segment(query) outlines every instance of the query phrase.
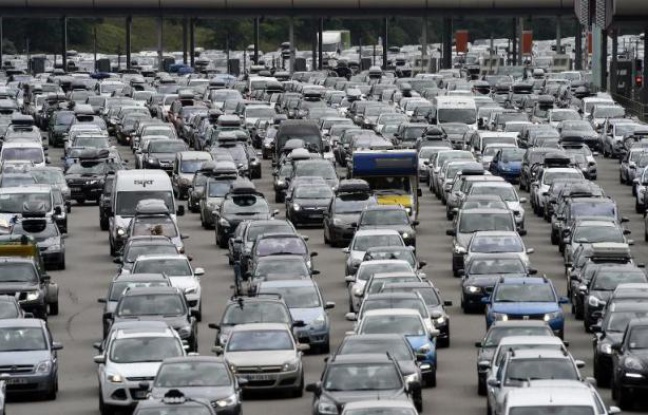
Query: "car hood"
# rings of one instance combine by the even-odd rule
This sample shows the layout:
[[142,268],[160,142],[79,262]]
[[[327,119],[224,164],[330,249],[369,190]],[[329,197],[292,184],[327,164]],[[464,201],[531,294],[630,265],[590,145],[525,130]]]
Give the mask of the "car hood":
[[294,321],[301,320],[307,325],[311,324],[314,320],[324,314],[321,307],[314,307],[310,308],[290,308],[290,313]]
[[149,153],[149,158],[154,157],[159,161],[162,162],[169,162],[173,161],[175,157],[175,153]]
[[491,361],[494,355],[496,348],[497,347],[484,347],[479,349],[477,361]]
[[29,282],[21,283],[17,283],[13,282],[7,283],[0,283],[0,294],[31,290],[35,290],[39,288],[39,285],[35,283],[27,283]]
[[195,287],[197,285],[195,280],[193,277],[183,276],[173,276],[169,275],[169,278],[172,286],[183,290],[189,288]]
[[520,170],[521,168],[521,162],[519,161],[505,163],[501,161],[498,163],[498,167],[503,169],[507,168],[511,170]]
[[189,387],[184,386],[180,387],[165,388],[161,387],[154,387],[151,392],[152,397],[161,398],[171,389],[179,389],[185,396],[196,399],[196,398],[209,400],[209,401],[221,399],[231,396],[235,392],[231,386],[216,387],[214,386],[200,387],[196,386]]
[[360,215],[360,213],[356,213],[358,214],[335,214],[333,217],[338,220],[344,223],[345,224],[357,223],[359,219]]
[[280,366],[291,360],[295,359],[296,355],[294,350],[287,350],[283,351],[274,351],[270,352],[266,351],[225,352],[225,357],[228,362],[235,365],[239,366]]
[[[497,274],[490,276],[481,275],[478,277],[469,277],[464,280],[463,285],[466,286],[470,285],[482,287],[494,287],[501,277],[502,276]],[[507,275],[510,276],[512,275]]]
[[45,350],[41,350],[37,351],[28,351],[6,352],[0,353],[0,366],[13,365],[37,365],[40,361],[51,359],[51,355],[49,351]]
[[457,233],[456,237],[455,238],[455,242],[456,244],[465,248],[469,243],[472,238],[473,234],[474,233]]
[[130,224],[132,217],[119,216],[115,215],[117,216],[114,216],[114,220],[115,228],[122,228],[126,229]]
[[159,368],[162,362],[161,361],[157,362],[147,362],[111,364],[111,366],[114,366],[117,372],[122,376],[126,378],[131,377],[148,377],[152,378],[156,375]]
[[494,303],[492,307],[492,311],[500,313],[511,314],[532,314],[549,313],[557,311],[560,309],[557,303],[553,302],[516,302],[512,303]]
[[590,290],[589,295],[594,296],[600,299],[600,300],[607,301],[611,295],[613,291],[604,291],[594,290]]
[[120,321],[162,321],[167,323],[167,324],[175,329],[179,329],[188,325],[189,323],[185,316],[175,317],[153,316],[143,316],[140,318],[129,319],[127,318],[120,318],[119,316],[115,316],[115,322]]

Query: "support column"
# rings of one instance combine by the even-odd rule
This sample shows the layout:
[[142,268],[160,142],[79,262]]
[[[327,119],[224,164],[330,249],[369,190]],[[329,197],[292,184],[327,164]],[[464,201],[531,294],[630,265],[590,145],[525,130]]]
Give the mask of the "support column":
[[126,49],[125,53],[126,55],[126,66],[128,70],[132,69],[132,60],[131,56],[132,50],[132,16],[128,16],[126,19]]
[[195,48],[196,50],[195,41],[195,29],[196,19],[192,17],[189,22],[189,63],[192,68],[195,66]]
[[63,69],[66,73],[67,71],[67,49],[68,39],[67,26],[68,20],[67,22],[67,17],[63,17],[61,22],[62,38],[62,59]]
[[600,79],[601,91],[604,92],[608,90],[607,67],[607,49],[608,45],[607,38],[607,31],[600,29],[596,30],[600,30],[601,36],[600,42],[601,52],[599,57],[600,59]]
[[294,18],[291,16],[289,19],[289,40],[290,46],[289,69],[289,73],[292,75],[294,72],[295,55],[294,36]]
[[582,43],[583,32],[581,23],[578,20],[576,23],[575,46],[575,55],[574,70],[583,70],[583,41]]
[[518,46],[517,61],[517,65],[522,65],[523,61],[523,42],[524,22],[524,18],[519,18],[518,25]]
[[426,13],[423,17],[422,27],[421,40],[422,49],[421,51],[422,55],[421,64],[421,68],[422,72],[428,72],[429,64],[427,63],[428,53],[427,31],[428,21],[428,17]]
[[95,74],[98,70],[97,63],[97,23],[96,19],[94,20],[93,21],[93,54],[94,66],[94,70]]
[[157,19],[157,44],[158,66],[158,71],[164,71],[163,58],[163,17],[159,16]]
[[609,88],[610,92],[615,93],[617,92],[616,72],[617,68],[618,60],[618,29],[612,29],[610,33],[612,38],[612,57],[610,66],[609,79]]
[[[643,77],[642,90],[641,95],[643,104],[646,105],[648,104],[648,86],[646,86],[646,80],[648,80],[648,53],[645,52],[648,51],[648,36],[644,36],[644,44],[643,67]],[[648,25],[644,29],[644,33],[648,34]],[[645,115],[644,113],[640,115]]]
[[442,38],[442,69],[451,69],[452,65],[452,18],[448,17],[443,17]]
[[323,37],[324,19],[320,17],[318,27],[318,69],[321,70],[323,69]]
[[188,18],[184,17],[182,21],[182,50],[183,64],[187,65],[188,61]]
[[517,18],[513,18],[513,31],[511,49],[511,63],[513,64],[517,63],[518,49],[518,32],[517,25],[518,27],[518,22]]
[[3,66],[3,55],[4,57],[3,48],[3,19],[4,18],[0,17],[0,70]]
[[259,52],[260,30],[260,20],[257,16],[254,19],[254,62],[257,66],[258,64],[259,56]]
[[315,71],[318,67],[317,63],[318,51],[318,35],[319,31],[317,21],[317,19],[313,19],[312,24],[313,29],[311,33],[311,41],[312,57],[311,55],[312,63],[311,70]]
[[389,27],[388,22],[389,24],[388,18],[384,18],[383,21],[383,35],[382,39],[383,43],[382,48],[383,49],[382,54],[382,66],[383,70],[387,70],[388,50],[388,43]]
[[556,52],[557,54],[561,54],[562,43],[561,40],[562,35],[561,32],[561,17],[557,15],[556,22]]

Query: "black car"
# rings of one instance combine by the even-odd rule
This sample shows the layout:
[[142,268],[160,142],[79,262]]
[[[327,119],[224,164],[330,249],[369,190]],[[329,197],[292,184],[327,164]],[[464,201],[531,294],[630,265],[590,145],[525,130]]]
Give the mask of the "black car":
[[126,291],[132,288],[139,287],[171,287],[171,280],[166,276],[162,274],[143,273],[137,274],[131,274],[127,273],[116,276],[110,284],[106,298],[102,297],[97,300],[99,304],[104,304],[102,315],[103,334],[104,340],[108,334],[112,323],[111,316],[115,309],[119,301]]
[[176,330],[183,341],[187,343],[190,351],[197,352],[198,346],[196,319],[194,315],[198,311],[189,309],[184,293],[175,287],[134,287],[127,290],[118,301],[114,312],[104,314],[110,325],[122,321],[129,321],[134,319],[145,320],[164,321]]
[[[231,265],[238,261],[242,267],[246,265],[252,246],[258,237],[264,234],[271,233],[296,233],[295,228],[291,222],[286,220],[258,220],[241,222],[230,239],[228,245],[229,249],[228,256]],[[246,269],[242,269],[242,272],[245,273]]]
[[165,359],[160,366],[150,389],[150,399],[161,399],[172,390],[179,390],[185,397],[197,399],[206,399],[220,415],[240,415],[242,406],[241,397],[242,392],[240,383],[244,383],[233,374],[225,360],[217,357],[203,356],[189,356],[187,357],[178,357]]
[[320,225],[323,221],[325,213],[334,194],[328,185],[299,184],[293,188],[290,194],[287,193],[285,198],[286,208],[286,217],[296,226],[308,224]]
[[409,384],[412,392],[412,396],[416,407],[419,412],[423,411],[422,388],[422,376],[419,367],[418,360],[406,339],[402,336],[395,334],[363,334],[361,335],[349,335],[345,337],[335,353],[334,356],[347,355],[356,355],[389,353],[397,363],[404,378]]
[[119,256],[112,261],[120,266],[120,272],[132,270],[133,265],[140,255],[174,255],[178,253],[177,247],[167,236],[159,235],[146,235],[142,236],[131,236],[126,242]]
[[612,377],[611,382],[612,396],[623,411],[632,409],[635,401],[638,397],[637,392],[645,390],[648,386],[648,356],[646,352],[648,348],[648,318],[630,320],[621,340],[611,345],[612,351]]
[[158,140],[149,142],[149,143],[145,149],[142,149],[142,169],[162,169],[169,173],[171,173],[176,155],[176,153],[189,150],[187,144],[181,140]]
[[216,410],[211,407],[211,402],[204,398],[194,398],[186,397],[179,389],[171,389],[161,398],[151,398],[138,401],[132,415],[168,414],[166,413],[187,413],[205,415],[216,415]]
[[284,163],[277,169],[273,173],[274,178],[273,183],[273,187],[275,194],[275,203],[283,203],[285,196],[285,191],[288,186],[287,179],[291,176],[293,168],[292,163]]
[[254,186],[250,182],[240,181],[235,181],[231,186],[230,191],[219,206],[217,210],[213,211],[215,228],[215,242],[221,248],[227,248],[229,239],[240,222],[244,220],[267,220],[272,218],[277,212],[272,212],[263,194],[255,190]]
[[410,221],[408,213],[405,208],[400,206],[388,205],[367,206],[362,212],[357,223],[357,229],[392,229],[398,231],[406,245],[416,247],[416,232],[414,227],[418,225],[418,221]]
[[317,252],[311,252],[304,238],[300,235],[293,233],[268,233],[257,237],[250,251],[245,269],[253,269],[260,258],[279,255],[293,255],[298,256],[304,259],[308,265],[309,269],[313,269],[311,258],[317,256]]
[[12,235],[26,235],[32,237],[35,241],[40,251],[46,269],[55,269],[64,270],[66,266],[64,237],[60,231],[58,226],[51,218],[41,217],[28,217],[25,212],[22,219],[15,224],[12,229]]
[[347,402],[362,400],[373,400],[388,396],[390,400],[401,400],[408,401],[412,400],[410,388],[406,382],[395,358],[385,353],[378,354],[363,354],[337,355],[328,360],[320,381],[306,385],[306,391],[313,393],[312,414],[317,415],[340,413]]
[[86,150],[79,159],[79,161],[70,166],[65,173],[65,180],[71,192],[71,198],[82,204],[87,200],[91,200],[99,203],[104,189],[105,180],[108,174],[124,168],[122,161],[116,161],[111,158],[108,150],[94,151],[96,150]]
[[648,317],[648,304],[644,303],[626,302],[615,304],[609,308],[605,314],[602,320],[591,326],[591,328],[595,335],[592,340],[594,352],[593,361],[593,373],[597,382],[597,386],[605,387],[609,386],[612,375],[612,345],[621,342],[624,333],[630,320],[638,318],[644,318]]
[[333,246],[345,246],[349,244],[353,238],[356,230],[355,223],[356,225],[364,209],[377,204],[376,198],[371,193],[369,186],[364,180],[342,180],[338,188],[334,197],[332,198],[323,220],[324,230],[324,242]]
[[57,315],[59,311],[58,306],[58,287],[51,283],[50,275],[44,274],[44,270],[31,259],[27,258],[7,258],[0,259],[0,295],[10,295],[17,296],[20,305],[27,312],[31,313],[36,317],[47,320],[48,315]]
[[529,270],[517,254],[500,254],[495,256],[492,254],[473,254],[463,270],[458,271],[462,278],[461,283],[461,306],[464,313],[467,313],[484,310],[484,305],[481,300],[490,296],[494,287],[501,277],[505,276],[512,277],[523,277],[531,274],[535,274],[535,270]]
[[477,363],[478,395],[485,395],[487,390],[486,379],[491,366],[492,359],[501,339],[511,336],[555,336],[550,328],[544,321],[520,320],[515,321],[496,321],[492,324],[482,340],[475,343],[475,346],[479,349],[477,355]]

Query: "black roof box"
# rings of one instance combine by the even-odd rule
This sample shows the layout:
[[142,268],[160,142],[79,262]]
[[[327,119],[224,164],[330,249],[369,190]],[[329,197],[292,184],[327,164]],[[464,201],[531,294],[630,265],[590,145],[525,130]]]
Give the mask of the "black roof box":
[[336,190],[336,194],[345,193],[371,193],[371,188],[368,183],[364,180],[360,179],[348,179],[340,181],[340,182]]

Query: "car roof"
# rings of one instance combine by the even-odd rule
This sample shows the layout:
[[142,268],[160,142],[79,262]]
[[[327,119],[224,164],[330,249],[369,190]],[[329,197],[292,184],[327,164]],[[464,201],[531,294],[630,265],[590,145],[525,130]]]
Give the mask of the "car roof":
[[[538,336],[520,335],[518,336],[514,335],[504,337],[500,340],[499,347],[505,347],[508,345],[523,345],[527,344],[538,345],[544,344],[549,345],[564,345],[563,341],[559,337],[547,335],[548,336]],[[542,326],[541,324],[536,326]]]
[[494,237],[496,236],[509,237],[513,236],[520,237],[517,231],[513,231],[493,230],[486,230],[484,231],[476,231],[473,238],[477,236],[489,236]]
[[43,327],[46,323],[40,319],[36,319],[26,318],[28,319],[20,318],[14,318],[10,319],[0,319],[0,327]]
[[114,330],[113,338],[118,339],[148,337],[175,337],[176,335],[174,329],[167,325],[165,327],[158,325],[148,325],[150,326],[132,327],[120,327]]
[[288,332],[289,330],[286,324],[278,323],[249,323],[247,324],[242,324],[236,325],[232,328],[232,332],[237,331],[255,331],[264,330],[283,331]]
[[362,354],[348,354],[336,355],[334,359],[329,359],[329,364],[342,363],[342,364],[355,363],[381,363],[392,362],[388,357],[387,353],[383,354],[379,353],[364,353]]
[[123,295],[123,297],[130,296],[138,296],[151,295],[162,294],[166,295],[171,294],[179,294],[180,292],[178,288],[169,286],[159,286],[155,287],[136,287],[132,289],[126,291]]
[[414,409],[413,404],[406,400],[385,400],[382,399],[378,400],[367,400],[350,402],[344,405],[344,410],[369,409],[397,408],[401,408],[405,409],[409,408]]
[[420,318],[421,316],[418,310],[413,309],[395,308],[391,308],[389,309],[383,309],[369,310],[365,312],[365,319],[372,316],[386,316],[384,315],[391,316],[397,315],[406,316],[416,316]]
[[499,282],[501,284],[523,284],[534,285],[551,284],[550,280],[540,277],[502,277]]
[[174,259],[182,259],[188,261],[188,257],[182,254],[153,254],[149,255],[145,254],[146,255],[142,255],[138,256],[136,262],[152,260],[160,260],[165,259],[163,260]]
[[163,281],[168,281],[168,277],[166,275],[159,273],[140,273],[136,274],[128,273],[123,273],[125,274],[120,274],[115,277],[113,281],[125,282],[132,281],[158,281],[156,280]]
[[263,281],[259,283],[259,288],[264,287],[270,288],[273,287],[317,287],[317,284],[311,279],[300,279],[296,280],[281,280],[267,281]]
[[513,359],[520,359],[539,358],[537,359],[546,358],[556,358],[565,359],[570,357],[568,354],[561,350],[549,349],[520,349],[515,351],[513,356],[510,357]]
[[200,355],[190,356],[181,356],[168,358],[164,359],[162,364],[177,363],[193,363],[197,362],[208,363],[215,363],[226,364],[225,360],[221,357]]
[[382,235],[400,235],[397,230],[389,229],[361,229],[356,232],[354,237],[361,236]]

